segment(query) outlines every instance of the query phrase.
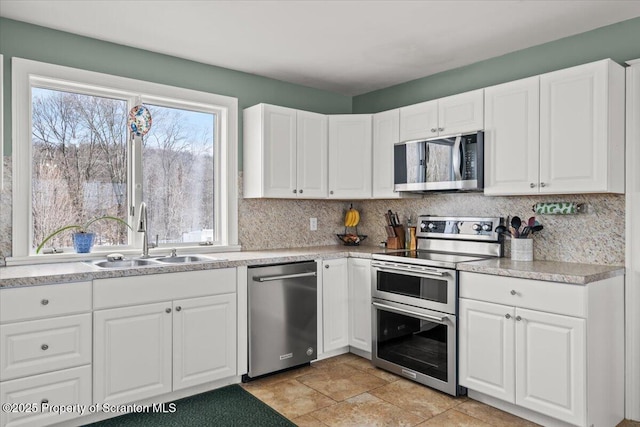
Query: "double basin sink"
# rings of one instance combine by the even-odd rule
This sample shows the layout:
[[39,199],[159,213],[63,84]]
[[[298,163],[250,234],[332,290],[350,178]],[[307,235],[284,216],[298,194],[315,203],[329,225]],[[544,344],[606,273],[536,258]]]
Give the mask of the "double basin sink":
[[148,258],[141,258],[125,259],[111,260],[91,261],[90,264],[98,267],[107,269],[122,268],[128,268],[148,266],[173,265],[180,264],[187,264],[207,262],[225,261],[226,259],[217,258],[199,255],[183,255],[181,256],[164,256]]

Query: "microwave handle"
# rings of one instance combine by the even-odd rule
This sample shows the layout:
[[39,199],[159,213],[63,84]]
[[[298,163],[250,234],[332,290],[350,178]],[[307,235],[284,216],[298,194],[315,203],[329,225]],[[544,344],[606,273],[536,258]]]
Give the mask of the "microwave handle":
[[414,312],[410,310],[394,307],[384,304],[376,302],[372,302],[373,306],[382,310],[392,312],[397,314],[401,314],[406,315],[424,320],[435,322],[443,324],[449,319],[449,316],[443,316],[441,317],[424,314]]
[[456,137],[453,149],[453,164],[454,176],[456,181],[462,181],[462,176],[460,171],[462,159],[461,156],[461,134],[456,136]]

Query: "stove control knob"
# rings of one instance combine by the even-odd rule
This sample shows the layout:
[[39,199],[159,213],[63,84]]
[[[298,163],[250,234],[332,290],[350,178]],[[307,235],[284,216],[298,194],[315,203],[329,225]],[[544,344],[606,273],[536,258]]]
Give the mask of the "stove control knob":
[[427,228],[427,224],[424,222],[423,221],[420,225],[421,232],[422,231],[423,231]]
[[481,225],[479,224],[473,224],[472,227],[473,230],[476,231],[480,231],[481,229]]
[[436,228],[436,224],[433,223],[429,223],[427,226],[429,230],[432,230]]
[[488,223],[486,223],[482,225],[482,230],[485,231],[491,231],[492,229],[492,225]]

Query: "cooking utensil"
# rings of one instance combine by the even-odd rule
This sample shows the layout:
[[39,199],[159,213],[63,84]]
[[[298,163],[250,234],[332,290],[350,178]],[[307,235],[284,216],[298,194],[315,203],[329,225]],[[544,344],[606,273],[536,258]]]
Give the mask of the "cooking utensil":
[[536,225],[533,227],[531,227],[531,233],[540,231],[544,228],[543,227],[542,225]]
[[533,216],[528,219],[528,223],[527,224],[530,228],[535,226],[536,221],[534,216]]
[[517,216],[514,216],[511,221],[511,225],[516,231],[519,230],[522,223],[521,219]]

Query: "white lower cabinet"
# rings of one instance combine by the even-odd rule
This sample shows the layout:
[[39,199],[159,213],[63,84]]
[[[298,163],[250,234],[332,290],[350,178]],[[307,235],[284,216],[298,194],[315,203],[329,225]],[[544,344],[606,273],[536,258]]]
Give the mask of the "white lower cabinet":
[[360,350],[358,354],[364,357],[370,357],[371,347],[371,261],[367,259],[349,258],[322,260],[322,324],[323,352],[329,352],[341,349],[348,351],[348,346]]
[[323,271],[322,275],[323,325],[323,348],[324,352],[332,351],[349,345],[349,312],[348,299],[349,295],[348,280],[348,262],[347,258],[323,260],[322,265]]
[[173,329],[173,389],[176,390],[236,375],[236,298],[235,294],[226,294],[207,297],[189,299],[174,302]]
[[[136,290],[128,295],[129,300],[139,302],[145,297],[153,300],[158,295],[174,297],[170,300],[125,307],[108,308],[94,311],[94,402],[118,404],[131,402],[221,379],[236,376],[236,350],[237,346],[236,309],[236,280],[235,269],[214,270],[135,277]],[[95,304],[99,307],[123,303],[120,293],[123,289],[121,285],[131,284],[131,277],[127,278],[96,280],[94,286],[99,297]],[[196,296],[203,292],[220,293],[216,295]]]
[[[622,371],[614,365],[623,362],[622,316],[617,312],[622,312],[623,279],[618,277],[583,285],[574,285],[460,272],[459,328],[459,364],[460,384],[475,392],[510,403],[512,407],[502,408],[545,424],[550,423],[549,418],[535,418],[538,414],[575,425],[601,427],[614,426],[623,419],[622,401],[624,382]],[[517,413],[518,408],[525,408],[533,413]]]
[[348,258],[348,274],[349,300],[348,304],[349,318],[349,345],[370,354],[371,350],[371,333],[372,328],[371,317],[371,261],[367,259]]
[[58,413],[47,409],[49,405],[90,405],[92,401],[91,364],[92,359],[91,332],[91,282],[70,283],[7,289],[0,289],[0,402],[16,406],[3,409],[0,413],[0,427],[23,426],[44,426],[81,416],[78,412]]
[[0,424],[4,427],[11,427],[16,426],[27,427],[45,426],[79,417],[81,413],[74,411],[60,413],[48,409],[60,405],[82,405],[87,408],[92,404],[91,397],[91,365],[84,366],[3,382],[0,386],[0,403],[11,405],[16,404],[10,411],[4,410],[0,413]]

